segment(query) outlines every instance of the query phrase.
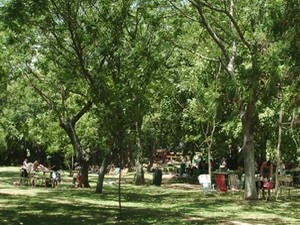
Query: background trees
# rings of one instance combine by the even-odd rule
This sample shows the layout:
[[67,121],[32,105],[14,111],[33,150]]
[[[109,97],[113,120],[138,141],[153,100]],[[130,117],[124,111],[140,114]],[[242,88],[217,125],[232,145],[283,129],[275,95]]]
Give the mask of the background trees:
[[[136,184],[143,184],[143,162],[151,161],[157,148],[175,149],[184,153],[202,152],[203,156],[217,160],[223,156],[233,157],[241,163],[243,155],[246,177],[246,198],[256,199],[255,180],[255,158],[262,160],[267,156],[274,157],[278,139],[278,114],[283,107],[283,132],[281,148],[281,156],[285,161],[299,156],[298,126],[297,53],[298,17],[290,3],[280,1],[225,1],[218,2],[202,1],[133,1],[80,1],[64,2],[53,0],[43,2],[13,0],[2,2],[1,44],[5,50],[1,57],[1,88],[6,95],[1,95],[2,111],[0,141],[3,162],[16,163],[28,147],[34,155],[42,157],[57,150],[69,160],[74,156],[84,167],[84,184],[88,186],[88,165],[101,162],[102,168],[97,191],[102,192],[101,184],[108,163],[136,167]],[[281,24],[288,24],[283,30]]]

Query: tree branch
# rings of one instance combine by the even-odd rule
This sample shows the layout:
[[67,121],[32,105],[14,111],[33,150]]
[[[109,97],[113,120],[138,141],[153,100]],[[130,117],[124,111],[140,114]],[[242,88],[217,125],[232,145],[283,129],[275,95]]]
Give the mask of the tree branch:
[[219,59],[213,58],[208,57],[196,52],[194,49],[191,49],[180,45],[174,42],[173,41],[173,45],[178,48],[181,49],[182,49],[191,53],[202,59],[213,62],[219,62]]
[[203,2],[198,0],[190,0],[190,2],[197,2],[197,8],[200,7],[204,6],[212,10],[217,12],[224,13],[230,20],[238,34],[238,35],[243,43],[244,43],[249,50],[251,49],[251,44],[248,42],[246,40],[237,22],[234,18],[232,13],[230,11],[222,9],[215,7],[206,1]]
[[188,15],[182,10],[177,6],[174,4],[172,0],[168,0],[169,3],[178,11],[185,17],[192,21],[197,22],[198,22],[198,21]]
[[72,120],[72,124],[75,125],[78,120],[87,112],[89,111],[92,106],[93,105],[91,101],[88,101],[84,107],[74,116]]
[[[51,109],[58,115],[60,115],[58,110],[57,109],[55,102],[48,96],[39,88],[34,84],[32,80],[28,75],[26,72],[25,75],[27,78],[30,84],[33,88],[36,93],[45,101],[50,108]],[[26,64],[27,68],[29,69],[31,74],[39,81],[41,81],[41,78],[34,72],[30,66]]]
[[209,34],[213,39],[215,42],[219,47],[223,53],[224,57],[225,57],[227,62],[231,61],[230,60],[230,58],[223,41],[216,33],[210,25],[206,18],[204,14],[203,9],[202,3],[196,0],[188,0],[192,3],[191,4],[195,6],[200,16],[200,20],[199,22],[204,25],[204,26],[207,30]]

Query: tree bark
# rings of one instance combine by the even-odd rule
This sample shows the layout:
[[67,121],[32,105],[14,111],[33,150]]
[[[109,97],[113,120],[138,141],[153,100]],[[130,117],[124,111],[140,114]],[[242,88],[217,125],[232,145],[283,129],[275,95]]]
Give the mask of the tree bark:
[[281,169],[281,152],[282,134],[282,125],[284,110],[283,102],[283,98],[281,95],[280,110],[279,119],[278,124],[279,122],[278,131],[278,139],[276,155],[276,165],[275,182],[275,194],[277,197],[277,193],[279,190],[278,173],[278,169],[280,169],[280,173],[282,173]]
[[102,193],[103,191],[103,186],[104,178],[106,173],[106,169],[108,165],[107,161],[107,156],[105,156],[102,161],[102,162],[98,176],[97,184],[96,189],[96,193]]
[[136,185],[144,185],[145,183],[144,172],[142,164],[141,165],[140,160],[138,157],[136,160],[136,173],[134,179],[135,186]]
[[254,137],[254,128],[255,122],[254,118],[255,108],[255,101],[249,101],[247,105],[245,113],[244,111],[242,117],[242,122],[244,139],[243,150],[244,159],[245,181],[245,199],[249,200],[253,200],[257,199],[256,183],[255,176],[255,160]]
[[79,139],[75,129],[75,125],[71,122],[70,121],[67,123],[62,123],[61,121],[60,125],[66,132],[70,139],[72,145],[74,149],[78,163],[82,166],[82,176],[83,186],[86,187],[90,187],[88,177],[88,166],[89,168],[88,162],[84,159],[83,154],[83,150]]
[[87,161],[83,160],[82,160],[80,164],[82,165],[82,181],[83,187],[90,187],[88,176],[89,168],[89,163]]
[[135,159],[136,169],[136,173],[134,179],[135,186],[136,185],[143,185],[145,184],[145,180],[144,175],[143,166],[140,161],[140,157],[142,149],[140,138],[140,126],[138,122],[136,122],[136,143],[138,151],[136,155],[136,161]]

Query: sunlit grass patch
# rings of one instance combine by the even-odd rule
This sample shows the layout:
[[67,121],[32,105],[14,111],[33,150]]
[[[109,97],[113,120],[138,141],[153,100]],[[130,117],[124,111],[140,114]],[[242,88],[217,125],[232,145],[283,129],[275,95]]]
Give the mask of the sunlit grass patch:
[[[10,181],[18,178],[19,174],[18,168],[1,168],[0,187],[0,224],[31,224],[47,225],[58,224],[75,225],[84,224],[88,225],[99,224],[162,224],[170,225],[177,224],[243,225],[272,224],[278,225],[287,224],[300,224],[299,203],[299,193],[293,193],[293,198],[267,201],[244,201],[241,193],[227,193],[221,194],[217,192],[203,193],[197,185],[182,183],[163,182],[159,187],[151,185],[152,173],[147,174],[147,181],[145,186],[135,186],[129,181],[133,178],[132,174],[122,178],[126,181],[121,187],[121,213],[122,219],[120,220],[118,189],[117,183],[105,182],[102,195],[95,193],[97,174],[90,174],[91,188],[71,188],[72,177],[69,177],[68,172],[62,173],[63,183],[58,188],[33,187],[25,185],[15,187]],[[117,181],[118,176],[108,176],[105,180]]]

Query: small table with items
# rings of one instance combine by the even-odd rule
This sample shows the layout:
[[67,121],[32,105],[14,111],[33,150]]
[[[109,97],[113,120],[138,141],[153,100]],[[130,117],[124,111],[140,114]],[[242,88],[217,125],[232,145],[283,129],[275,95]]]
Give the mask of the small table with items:
[[215,175],[216,187],[219,192],[227,192],[227,182],[226,175],[227,177],[229,173],[224,171],[215,171],[211,173]]

